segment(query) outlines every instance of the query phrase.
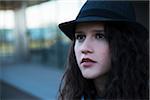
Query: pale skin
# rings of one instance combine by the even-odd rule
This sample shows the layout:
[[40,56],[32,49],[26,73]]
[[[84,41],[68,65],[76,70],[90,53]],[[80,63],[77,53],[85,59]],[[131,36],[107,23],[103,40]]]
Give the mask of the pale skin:
[[77,62],[78,65],[84,78],[90,79],[94,79],[95,84],[98,89],[98,94],[100,89],[100,91],[103,91],[105,82],[107,75],[106,73],[110,70],[111,57],[110,50],[108,42],[105,37],[104,26],[104,24],[99,22],[95,22],[91,23],[81,23],[76,26],[75,35],[76,40],[75,43],[74,49]]

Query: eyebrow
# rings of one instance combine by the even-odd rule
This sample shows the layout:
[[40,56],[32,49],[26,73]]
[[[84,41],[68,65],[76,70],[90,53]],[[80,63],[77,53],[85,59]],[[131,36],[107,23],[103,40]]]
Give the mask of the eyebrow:
[[85,33],[82,31],[75,31],[75,33]]
[[96,29],[92,30],[92,32],[94,32],[103,33],[104,35],[104,30]]
[[[90,32],[96,32],[104,34],[104,30],[99,29],[95,29]],[[77,33],[81,34],[84,34],[84,32],[82,31],[75,31],[76,35]]]

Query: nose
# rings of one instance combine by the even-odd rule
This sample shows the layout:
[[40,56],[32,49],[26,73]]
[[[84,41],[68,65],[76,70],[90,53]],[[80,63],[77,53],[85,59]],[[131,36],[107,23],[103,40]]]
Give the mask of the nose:
[[89,54],[94,52],[92,45],[92,41],[88,39],[85,39],[85,40],[82,45],[81,48],[81,53],[84,54]]
[[82,50],[81,52],[84,54],[93,53],[91,50]]

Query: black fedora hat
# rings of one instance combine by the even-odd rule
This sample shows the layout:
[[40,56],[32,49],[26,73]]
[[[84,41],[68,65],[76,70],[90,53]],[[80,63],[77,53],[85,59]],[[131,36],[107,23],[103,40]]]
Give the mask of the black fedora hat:
[[[124,23],[131,27],[140,31],[146,31],[146,32],[142,32],[145,33],[148,31],[146,29],[145,27],[136,21],[136,18],[134,8],[131,2],[129,1],[111,1],[93,0],[89,0],[84,4],[75,20],[70,21],[59,24],[59,27],[61,30],[63,32],[72,40],[74,36],[74,33],[76,24],[86,22],[109,22],[120,23],[120,24]],[[145,36],[143,37],[148,37],[148,36],[144,34]]]

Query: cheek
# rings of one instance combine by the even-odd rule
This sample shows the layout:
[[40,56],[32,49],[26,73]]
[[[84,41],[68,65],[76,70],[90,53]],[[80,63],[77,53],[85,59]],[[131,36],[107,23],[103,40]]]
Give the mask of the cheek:
[[101,58],[107,61],[108,59],[109,57],[110,59],[110,53],[109,48],[106,47],[106,48],[99,49],[99,52],[100,56],[99,54],[100,58]]
[[110,51],[108,46],[106,47],[104,47],[100,49],[99,50],[98,52],[100,53],[96,55],[98,55],[97,58],[100,58],[99,61],[101,65],[102,65],[104,69],[109,69],[110,68],[111,60],[111,56]]
[[80,55],[79,46],[75,44],[74,48],[76,59],[79,66],[79,61]]

